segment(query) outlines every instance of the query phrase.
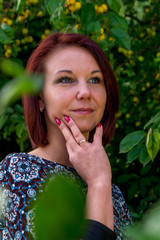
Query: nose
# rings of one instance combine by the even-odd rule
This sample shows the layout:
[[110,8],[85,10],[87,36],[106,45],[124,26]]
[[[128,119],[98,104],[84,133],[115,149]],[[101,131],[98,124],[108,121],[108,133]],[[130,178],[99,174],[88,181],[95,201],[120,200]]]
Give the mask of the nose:
[[89,99],[91,95],[90,88],[87,82],[83,82],[83,83],[78,84],[77,89],[77,98],[78,100],[85,99]]

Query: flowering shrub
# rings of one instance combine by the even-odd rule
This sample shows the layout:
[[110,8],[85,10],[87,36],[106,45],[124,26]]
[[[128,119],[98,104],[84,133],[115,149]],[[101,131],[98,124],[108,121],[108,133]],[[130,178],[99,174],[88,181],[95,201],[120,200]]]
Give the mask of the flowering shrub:
[[[120,108],[117,115],[116,134],[112,142],[107,146],[106,150],[108,154],[112,165],[113,173],[113,182],[120,186],[130,207],[133,217],[140,218],[145,210],[155,201],[160,197],[160,189],[159,176],[160,170],[158,161],[160,145],[160,100],[160,44],[160,33],[158,30],[160,26],[159,18],[160,6],[158,0],[135,1],[109,0],[104,1],[100,0],[91,1],[87,0],[26,0],[16,1],[3,1],[0,5],[0,55],[1,59],[10,59],[24,68],[27,60],[32,52],[40,41],[46,38],[50,33],[58,31],[69,32],[74,32],[84,34],[96,41],[104,50],[115,72],[119,86],[120,92]],[[14,151],[28,151],[30,147],[22,113],[22,108],[20,100],[18,100],[7,106],[5,114],[0,116],[0,137],[1,159],[8,153]],[[0,87],[5,86],[15,75],[12,70],[10,73],[1,67],[1,74]],[[24,86],[19,91],[19,97],[24,90]],[[18,93],[16,87],[13,95]],[[119,153],[119,143],[121,153]]]

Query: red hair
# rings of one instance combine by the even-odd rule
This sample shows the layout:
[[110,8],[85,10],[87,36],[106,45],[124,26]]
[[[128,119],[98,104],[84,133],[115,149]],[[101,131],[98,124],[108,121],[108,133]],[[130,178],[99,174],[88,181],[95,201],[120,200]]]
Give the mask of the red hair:
[[[103,74],[107,95],[107,99],[106,106],[101,122],[103,126],[103,146],[110,142],[114,135],[115,129],[115,114],[117,113],[119,105],[119,94],[118,87],[114,73],[107,59],[105,54],[99,46],[92,40],[82,35],[74,33],[54,33],[41,42],[32,54],[28,61],[26,68],[26,72],[45,72],[45,59],[55,50],[60,47],[60,48],[73,45],[75,46],[82,47],[89,51],[95,59],[99,66]],[[49,144],[46,137],[47,133],[47,129],[43,113],[40,112],[39,103],[39,96],[24,96],[23,99],[24,115],[27,128],[31,142],[33,148]],[[90,132],[89,141],[92,141],[95,129]]]

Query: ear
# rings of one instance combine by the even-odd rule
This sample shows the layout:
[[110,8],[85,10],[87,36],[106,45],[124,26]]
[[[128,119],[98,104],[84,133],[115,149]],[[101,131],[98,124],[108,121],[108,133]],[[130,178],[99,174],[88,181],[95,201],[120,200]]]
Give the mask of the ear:
[[42,95],[40,93],[39,100],[39,104],[40,112],[43,112],[45,108],[44,101],[43,103]]

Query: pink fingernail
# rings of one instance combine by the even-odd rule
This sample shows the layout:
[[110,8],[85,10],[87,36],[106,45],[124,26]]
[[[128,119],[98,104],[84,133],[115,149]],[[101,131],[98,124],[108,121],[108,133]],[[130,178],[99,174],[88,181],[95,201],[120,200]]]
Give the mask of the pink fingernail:
[[64,117],[67,122],[71,121],[70,120],[70,117],[69,117],[65,115]]
[[97,127],[101,127],[102,126],[100,122],[97,126]]
[[61,120],[57,118],[55,118],[56,122],[60,127],[61,124]]

